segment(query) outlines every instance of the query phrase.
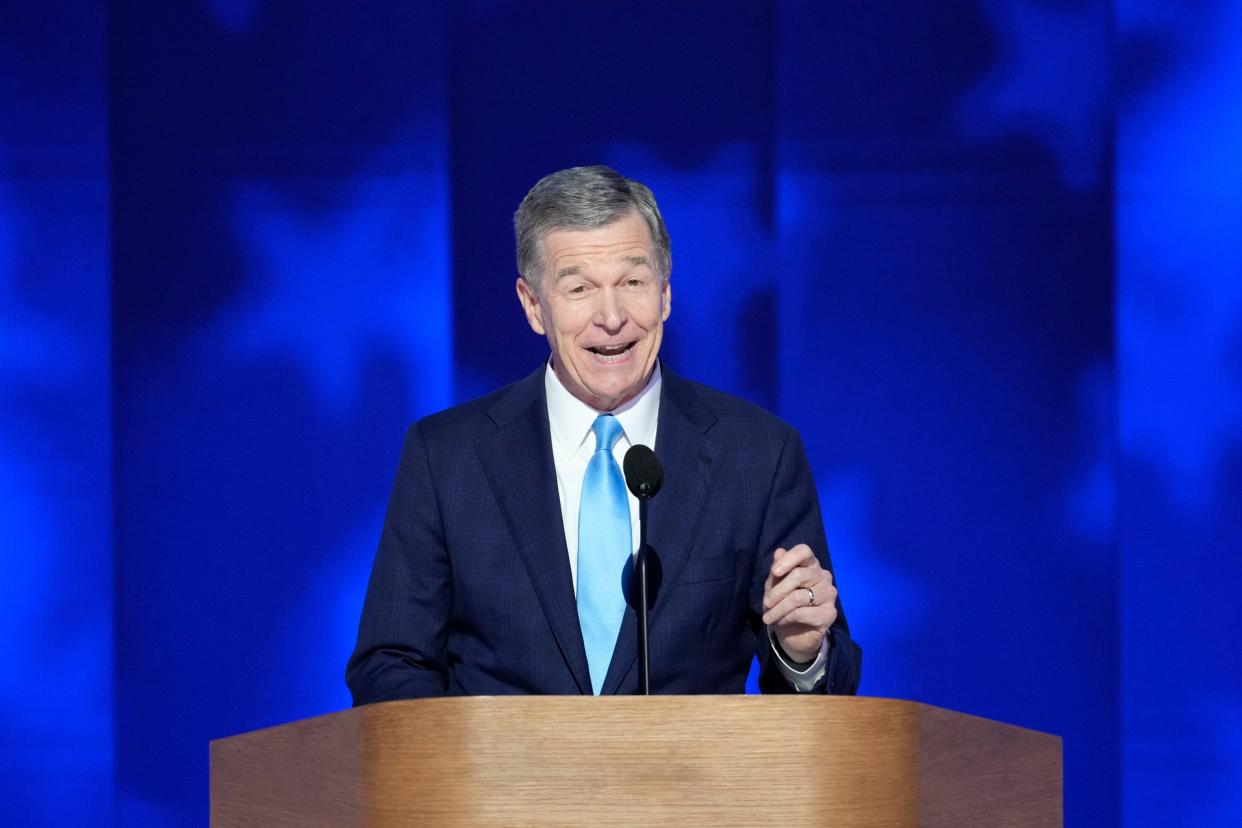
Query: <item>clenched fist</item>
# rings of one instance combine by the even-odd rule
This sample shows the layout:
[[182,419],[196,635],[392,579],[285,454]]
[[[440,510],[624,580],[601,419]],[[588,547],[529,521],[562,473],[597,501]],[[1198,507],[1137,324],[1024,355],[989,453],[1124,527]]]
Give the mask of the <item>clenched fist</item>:
[[779,548],[774,551],[772,565],[765,583],[762,619],[787,655],[798,662],[812,662],[818,655],[827,631],[837,618],[836,604],[837,592],[830,572],[822,568],[812,550],[806,544],[798,544],[788,550]]

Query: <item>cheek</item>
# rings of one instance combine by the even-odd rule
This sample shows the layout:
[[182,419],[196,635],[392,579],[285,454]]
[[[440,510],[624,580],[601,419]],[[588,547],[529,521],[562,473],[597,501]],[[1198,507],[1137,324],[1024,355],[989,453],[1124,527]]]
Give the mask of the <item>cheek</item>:
[[565,348],[573,347],[578,337],[580,330],[575,326],[562,324],[557,330],[557,338]]
[[573,308],[558,308],[555,314],[547,318],[551,322],[550,333],[561,343],[572,343],[582,328]]
[[645,326],[649,331],[653,331],[659,328],[668,317],[668,312],[666,307],[661,302],[648,309],[645,315]]

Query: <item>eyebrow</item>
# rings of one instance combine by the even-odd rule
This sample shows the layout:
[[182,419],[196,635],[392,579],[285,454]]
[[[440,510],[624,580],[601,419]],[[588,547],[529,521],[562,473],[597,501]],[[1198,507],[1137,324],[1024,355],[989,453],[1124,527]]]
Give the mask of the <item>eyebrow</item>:
[[[578,275],[582,272],[582,267],[578,264],[574,264],[560,269],[556,271],[554,279],[558,281],[566,277]],[[632,267],[637,267],[644,266],[651,267],[650,259],[644,255],[625,256],[623,261]]]

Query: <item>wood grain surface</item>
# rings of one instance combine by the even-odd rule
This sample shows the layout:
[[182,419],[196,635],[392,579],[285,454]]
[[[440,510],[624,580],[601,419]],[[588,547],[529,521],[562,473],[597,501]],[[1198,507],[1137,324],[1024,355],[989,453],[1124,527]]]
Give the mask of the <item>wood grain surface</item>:
[[479,697],[393,702],[355,709],[216,741],[211,744],[211,816],[213,825],[722,825],[1061,825],[1061,740],[1056,737],[916,703],[876,698],[822,697]]

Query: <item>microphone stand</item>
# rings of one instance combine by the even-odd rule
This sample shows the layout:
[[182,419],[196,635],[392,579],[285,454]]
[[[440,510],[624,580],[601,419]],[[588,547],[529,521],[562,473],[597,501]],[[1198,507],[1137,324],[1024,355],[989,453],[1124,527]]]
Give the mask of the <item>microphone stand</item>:
[[[625,456],[623,464],[627,488],[638,501],[639,527],[639,544],[631,574],[630,597],[636,597],[638,605],[636,609],[639,630],[639,694],[651,695],[649,644],[649,617],[651,586],[650,582],[651,554],[647,541],[648,501],[659,492],[663,482],[663,471],[653,451],[647,446],[638,444],[630,447]],[[658,569],[655,577],[659,578]],[[637,577],[637,584],[632,583]]]
[[650,695],[648,607],[648,553],[646,537],[647,510],[649,497],[639,497],[639,543],[635,571],[638,578],[639,608],[638,614],[640,690],[642,695]]

